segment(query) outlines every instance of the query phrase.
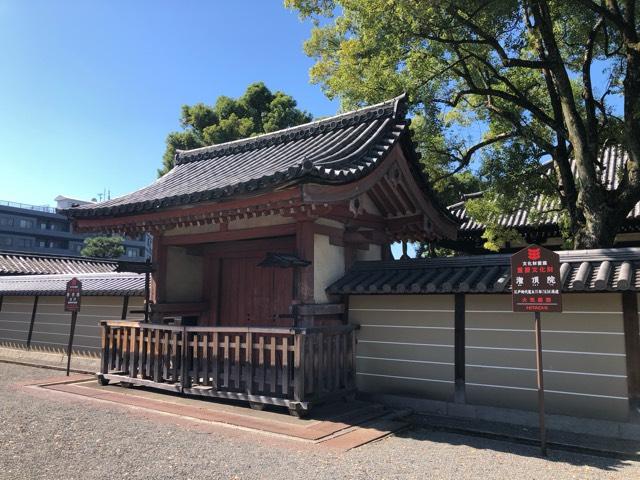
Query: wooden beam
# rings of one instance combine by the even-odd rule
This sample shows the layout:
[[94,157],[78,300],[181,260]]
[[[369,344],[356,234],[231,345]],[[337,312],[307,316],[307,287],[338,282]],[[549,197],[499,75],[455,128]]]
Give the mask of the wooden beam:
[[382,216],[386,217],[389,213],[388,207],[382,202],[375,192],[375,188],[371,188],[366,194],[371,200]]
[[391,232],[402,232],[406,230],[409,226],[413,224],[423,227],[425,220],[424,214],[419,214],[415,215],[392,218],[387,220],[387,226]]
[[111,227],[117,230],[123,230],[128,225],[151,225],[155,222],[166,223],[172,221],[176,223],[184,222],[191,223],[195,217],[201,217],[213,215],[245,209],[259,205],[264,206],[265,209],[276,208],[275,204],[300,201],[302,197],[301,187],[293,187],[288,189],[250,197],[225,201],[202,203],[164,209],[157,211],[132,215],[116,215],[105,218],[79,218],[74,221],[78,229],[98,229]]
[[457,293],[454,297],[454,340],[455,384],[454,399],[455,403],[466,403],[465,380],[465,294],[461,293]]
[[363,231],[361,230],[355,231],[352,230],[344,233],[344,242],[348,243],[352,243],[361,244],[366,243],[385,244],[389,242],[389,237],[384,233],[378,230],[371,230]]
[[637,292],[634,291],[622,292],[623,324],[626,358],[627,382],[628,390],[629,406],[631,411],[638,415],[640,406],[640,330],[638,314],[638,309]]
[[410,212],[410,205],[405,205],[403,201],[395,191],[393,187],[389,183],[386,178],[382,178],[377,186],[384,191],[388,199],[393,206],[396,211],[401,215],[405,215]]
[[329,236],[330,244],[336,246],[344,246],[344,230],[340,229],[340,228],[314,223],[314,233],[322,235]]
[[177,246],[219,242],[234,241],[250,239],[275,237],[295,235],[296,231],[296,223],[248,228],[235,230],[230,230],[197,234],[174,235],[162,237],[162,244],[166,246]]
[[340,204],[333,207],[330,213],[326,215],[326,218],[334,219],[348,226],[355,226],[373,228],[384,229],[385,225],[385,218],[379,215],[366,213],[362,213],[355,217],[345,204]]

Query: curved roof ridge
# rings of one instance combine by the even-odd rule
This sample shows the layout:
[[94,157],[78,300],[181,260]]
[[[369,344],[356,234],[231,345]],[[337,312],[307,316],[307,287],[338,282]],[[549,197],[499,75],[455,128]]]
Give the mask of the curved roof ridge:
[[[358,121],[362,115],[371,115],[377,118],[388,116],[394,119],[405,115],[407,107],[406,103],[407,95],[404,93],[394,98],[375,104],[295,126],[254,136],[188,150],[176,150],[176,165],[196,161],[204,160],[220,154],[235,153],[261,147],[267,142],[279,143],[283,141],[292,140],[294,135],[303,133],[309,135],[316,133],[326,126],[332,129],[348,125],[350,121]],[[331,124],[344,121],[348,120],[346,124],[336,125]]]

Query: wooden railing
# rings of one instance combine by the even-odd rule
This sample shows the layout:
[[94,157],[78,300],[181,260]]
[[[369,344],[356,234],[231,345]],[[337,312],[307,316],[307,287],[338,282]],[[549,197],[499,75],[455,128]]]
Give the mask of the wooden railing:
[[247,400],[256,403],[267,403],[305,409],[312,403],[353,392],[355,385],[354,345],[355,337],[352,326],[305,328],[203,327],[183,327],[121,321],[102,321],[102,355],[100,377],[101,381],[118,380],[122,382],[156,387],[185,393]]

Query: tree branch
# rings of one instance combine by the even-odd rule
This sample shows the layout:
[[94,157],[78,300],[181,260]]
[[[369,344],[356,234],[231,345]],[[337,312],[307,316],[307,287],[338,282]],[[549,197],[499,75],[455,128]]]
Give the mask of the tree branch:
[[[458,162],[458,166],[452,171],[445,174],[434,180],[434,183],[439,182],[459,172],[469,165],[474,154],[479,150],[492,144],[497,143],[516,136],[516,132],[506,132],[486,139],[472,146],[460,157],[453,157]],[[452,156],[450,152],[438,151],[440,153]]]
[[538,60],[534,60],[510,57],[495,36],[491,35],[482,28],[470,20],[468,15],[459,7],[453,6],[449,9],[451,15],[461,23],[466,26],[484,41],[480,43],[485,43],[493,48],[499,56],[504,67],[519,67],[536,69],[540,69],[548,66],[547,62]]
[[596,111],[596,102],[593,95],[593,91],[591,75],[591,68],[593,57],[593,51],[597,35],[599,30],[604,24],[604,19],[601,17],[595,24],[589,33],[586,45],[582,67],[583,89],[583,98],[585,102],[587,134],[590,142],[595,142],[597,145],[598,133]]

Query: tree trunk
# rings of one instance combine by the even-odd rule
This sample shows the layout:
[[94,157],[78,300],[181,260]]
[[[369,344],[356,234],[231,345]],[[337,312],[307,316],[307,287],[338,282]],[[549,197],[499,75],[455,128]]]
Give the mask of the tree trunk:
[[607,221],[602,218],[593,217],[595,218],[589,220],[584,227],[577,232],[574,243],[574,249],[583,249],[606,248],[613,247],[615,236],[615,230],[613,230]]

